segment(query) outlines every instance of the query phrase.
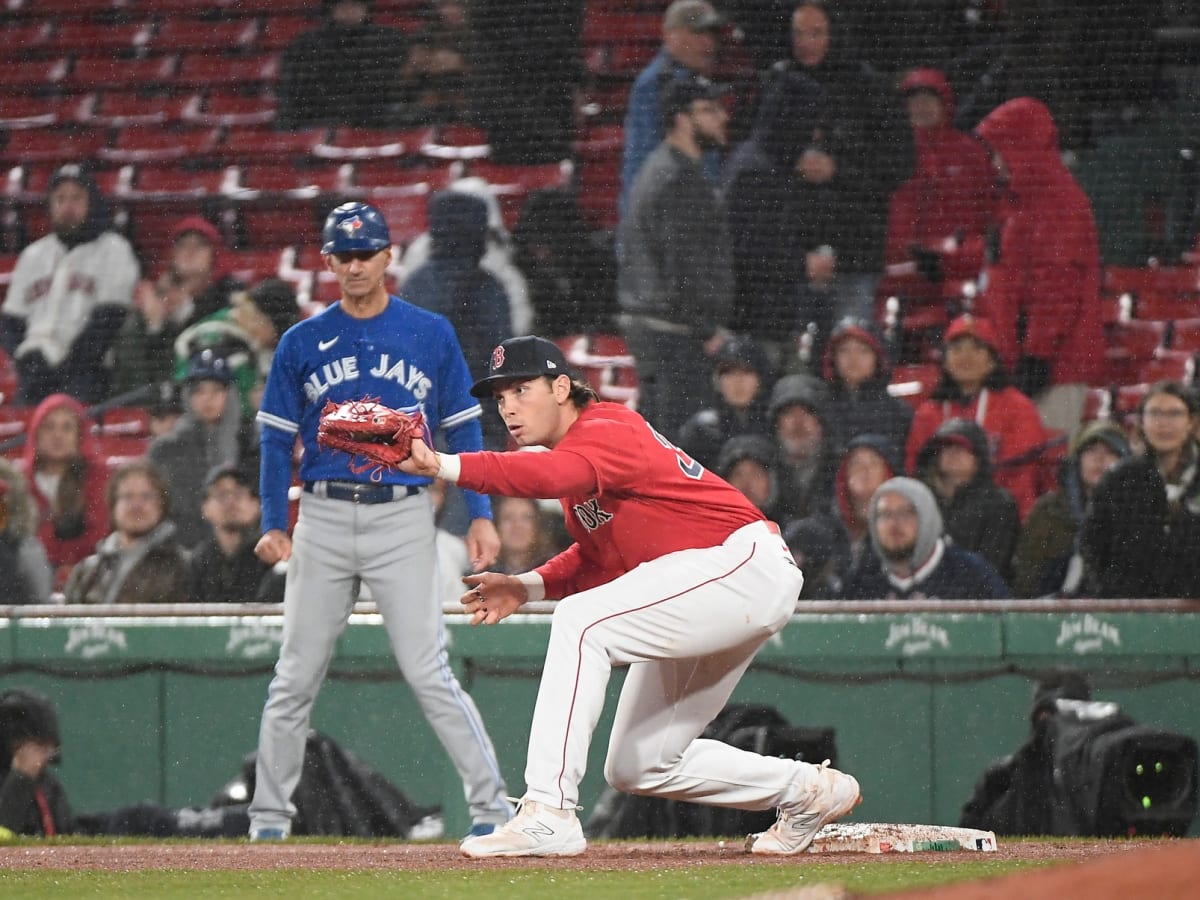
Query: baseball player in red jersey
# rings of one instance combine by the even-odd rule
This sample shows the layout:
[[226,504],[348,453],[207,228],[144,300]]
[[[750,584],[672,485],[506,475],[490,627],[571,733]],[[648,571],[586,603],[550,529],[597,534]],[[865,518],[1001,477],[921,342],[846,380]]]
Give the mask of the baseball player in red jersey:
[[490,835],[466,838],[460,848],[467,857],[577,855],[587,847],[577,815],[578,787],[613,665],[629,667],[616,712],[605,768],[606,780],[621,791],[750,810],[778,807],[780,816],[770,830],[748,837],[747,850],[766,855],[804,852],[821,826],[850,812],[861,799],[857,780],[825,765],[762,756],[698,736],[724,706],[760,646],[787,624],[804,580],[779,533],[743,495],[665,440],[641,416],[619,404],[599,402],[587,383],[573,376],[561,351],[550,340],[528,336],[509,339],[494,350],[487,375],[471,388],[475,397],[493,396],[511,437],[521,447],[548,447],[550,452],[437,454],[418,440],[402,471],[440,477],[479,492],[528,497],[559,496],[574,545],[535,570],[517,575],[483,573],[463,579],[472,588],[462,599],[473,624],[496,624],[530,601],[559,597],[531,727],[524,795],[516,818]]

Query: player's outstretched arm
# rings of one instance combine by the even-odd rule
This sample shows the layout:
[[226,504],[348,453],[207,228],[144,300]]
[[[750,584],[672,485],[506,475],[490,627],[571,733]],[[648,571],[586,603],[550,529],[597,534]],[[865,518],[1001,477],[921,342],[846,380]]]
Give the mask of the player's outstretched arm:
[[478,573],[494,562],[500,551],[501,542],[492,520],[485,518],[476,518],[471,521],[466,538],[466,543],[473,570]]
[[495,624],[517,611],[529,598],[528,587],[514,576],[488,572],[463,577],[463,583],[472,588],[460,598],[465,611],[472,616],[471,625]]
[[434,451],[421,439],[414,437],[411,443],[410,456],[398,464],[399,470],[408,474],[434,478],[438,476],[440,467],[439,454]]

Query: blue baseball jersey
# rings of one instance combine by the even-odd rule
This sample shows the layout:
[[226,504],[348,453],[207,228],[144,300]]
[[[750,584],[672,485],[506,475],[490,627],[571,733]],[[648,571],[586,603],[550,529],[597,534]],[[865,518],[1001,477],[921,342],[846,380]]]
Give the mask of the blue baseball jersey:
[[[321,413],[327,402],[373,398],[392,408],[420,408],[432,433],[444,428],[449,448],[456,453],[482,449],[481,406],[469,393],[472,380],[454,329],[447,319],[391,296],[387,308],[378,316],[361,320],[345,313],[338,302],[287,330],[276,348],[257,419],[262,426],[262,530],[286,529],[288,487],[292,447],[298,434],[305,450],[300,467],[301,480],[367,481],[369,474],[351,472],[352,456],[342,451],[319,447],[316,440]],[[429,484],[429,479],[388,470],[376,476],[384,484]],[[487,498],[464,491],[471,518],[491,517]],[[286,452],[286,464],[282,464],[280,449]]]

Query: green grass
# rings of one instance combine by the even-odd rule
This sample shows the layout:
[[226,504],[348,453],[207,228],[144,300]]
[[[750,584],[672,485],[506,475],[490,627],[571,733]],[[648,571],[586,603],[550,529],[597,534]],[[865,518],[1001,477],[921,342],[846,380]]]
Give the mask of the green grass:
[[[612,868],[562,869],[549,862],[536,868],[497,868],[481,864],[427,871],[300,869],[215,870],[161,869],[121,872],[86,870],[4,868],[0,857],[0,897],[27,900],[59,900],[80,898],[178,900],[197,898],[329,898],[333,900],[371,900],[393,898],[408,900],[457,900],[475,893],[481,900],[526,900],[541,893],[581,900],[717,900],[833,882],[860,894],[880,894],[990,877],[1053,864],[1054,860],[1002,860],[989,853],[950,860],[944,854],[928,853],[901,859],[864,858],[853,863],[802,861],[784,863],[749,858],[742,864],[727,861],[670,868],[659,872]],[[10,843],[31,848],[52,845],[126,846],[176,844],[184,846],[240,844],[244,841],[63,836],[50,839],[18,837]],[[373,839],[300,837],[289,843],[305,845],[379,845]],[[1038,840],[1009,837],[1007,843]],[[1066,843],[1085,839],[1055,838]]]
[[367,871],[300,870],[210,871],[163,870],[127,872],[0,870],[0,894],[24,900],[61,900],[65,898],[195,898],[329,898],[333,900],[364,900],[378,898],[461,898],[471,893],[492,900],[523,900],[541,894],[601,900],[648,900],[667,897],[706,900],[745,897],[756,893],[835,882],[857,892],[872,893],[926,887],[1007,873],[1040,864],[1016,861],[974,860],[950,863],[933,855],[927,858],[882,863],[769,865],[699,865],[656,872],[601,869],[582,870],[478,868],[420,872],[371,870]]

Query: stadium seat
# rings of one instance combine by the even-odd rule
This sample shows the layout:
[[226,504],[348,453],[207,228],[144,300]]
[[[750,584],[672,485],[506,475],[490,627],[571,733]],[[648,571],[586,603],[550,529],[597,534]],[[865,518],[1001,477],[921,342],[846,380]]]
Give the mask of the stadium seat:
[[419,149],[421,154],[431,159],[446,160],[470,160],[490,156],[491,150],[486,132],[477,127],[463,124],[450,124],[438,127],[432,135],[420,145]]
[[207,197],[222,196],[236,174],[225,168],[196,168],[183,163],[169,164],[139,166],[127,195],[131,201],[157,204],[182,202],[192,204]]
[[1086,392],[1082,422],[1088,422],[1098,420],[1107,420],[1112,417],[1113,407],[1113,392],[1111,387],[1089,387]]
[[106,436],[121,436],[147,439],[150,435],[150,417],[147,408],[139,406],[117,406],[106,410],[98,416],[93,425],[93,433]]
[[1131,417],[1135,416],[1139,405],[1148,392],[1150,387],[1149,383],[1133,383],[1119,386],[1115,390],[1113,398],[1113,416],[1124,423],[1129,424]]
[[247,247],[252,248],[278,247],[293,244],[315,244],[320,238],[320,222],[317,215],[317,209],[311,201],[290,201],[278,200],[270,205],[251,205],[238,208],[241,230],[245,237]]
[[607,333],[568,335],[555,340],[569,363],[580,373],[597,392],[601,399],[623,403],[636,409],[639,389],[635,360],[621,336]]
[[269,94],[243,94],[234,92],[214,91],[204,97],[196,95],[183,107],[182,116],[185,120],[199,125],[234,126],[267,125],[274,121],[276,104],[273,96]]
[[125,0],[36,0],[36,4],[33,8],[39,16],[55,21],[77,18],[92,18],[100,14],[113,12],[126,5]]
[[280,248],[261,248],[227,251],[224,255],[224,261],[231,273],[250,286],[266,277],[279,277],[282,252]]
[[40,91],[63,82],[70,68],[70,60],[65,57],[53,59],[16,61],[5,65],[3,78],[0,82],[0,89],[5,93],[35,90]]
[[1143,293],[1137,296],[1134,303],[1134,315],[1140,319],[1160,320],[1185,319],[1200,316],[1200,293],[1155,293]]
[[341,160],[359,160],[401,157],[407,155],[415,155],[417,151],[432,135],[430,129],[416,129],[409,131],[381,128],[339,127],[334,129],[328,139],[318,142],[312,149],[313,155],[322,159]]
[[317,128],[294,131],[278,131],[262,126],[247,126],[229,129],[221,150],[227,161],[233,163],[262,162],[310,157],[315,145],[326,138],[327,128]]
[[151,163],[177,160],[200,161],[210,157],[219,143],[220,133],[214,128],[198,128],[169,129],[154,125],[146,126],[135,125],[121,129],[111,145],[98,149],[97,158],[110,163]]
[[167,125],[183,121],[185,108],[192,97],[146,96],[136,92],[107,91],[102,93],[85,94],[74,103],[72,118],[87,125],[121,128],[130,126]]
[[10,402],[15,393],[16,386],[15,369],[6,352],[0,349],[0,390],[8,386],[8,380],[3,373],[12,373],[11,391],[6,391],[5,402],[0,405],[0,441],[7,441],[27,431],[29,421],[34,411],[34,407],[15,406]]
[[44,51],[52,34],[52,22],[48,17],[43,19],[24,22],[9,22],[5,24],[4,39],[0,44],[0,59],[11,60]]
[[351,176],[350,164],[329,163],[307,166],[301,166],[285,161],[276,163],[253,163],[238,167],[236,183],[230,187],[229,196],[238,202],[250,202],[278,197],[286,197],[296,199],[311,199],[328,194],[338,195],[345,192]]
[[1124,322],[1118,322],[1109,331],[1109,346],[1135,359],[1144,360],[1152,358],[1156,350],[1164,346],[1168,325],[1167,321],[1137,319]]
[[182,55],[174,83],[180,86],[198,88],[260,87],[274,82],[277,74],[278,54],[269,53],[242,57],[225,57],[198,51]]
[[353,169],[353,188],[361,191],[370,198],[382,198],[390,195],[405,196],[416,194],[424,195],[447,187],[460,171],[450,166],[406,166],[393,159],[377,159],[355,162]]
[[251,47],[255,44],[259,31],[257,20],[252,18],[209,21],[180,17],[163,21],[146,45],[151,53],[175,53],[195,50],[210,51],[214,48],[225,50],[237,50]]
[[889,395],[903,400],[915,409],[929,397],[941,378],[941,367],[935,363],[914,363],[895,366],[892,370],[887,388]]
[[72,129],[48,128],[42,129],[15,131],[9,134],[0,153],[0,163],[11,165],[25,165],[37,163],[59,164],[64,162],[93,159],[108,140],[107,132],[100,129]]
[[266,19],[256,44],[259,49],[277,51],[285,49],[289,43],[301,34],[313,29],[318,25],[317,20],[305,15],[284,15],[273,12]]
[[105,56],[110,60],[123,53],[132,53],[145,47],[153,31],[153,22],[147,21],[127,24],[87,21],[66,21],[59,24],[47,46],[51,51],[72,54],[77,60],[86,56]]
[[115,59],[109,56],[90,56],[76,59],[70,72],[63,80],[64,86],[73,91],[87,91],[100,89],[113,90],[136,90],[150,85],[167,86],[172,85],[176,67],[176,58],[172,56],[150,57],[142,59]]
[[1170,348],[1179,351],[1200,352],[1200,316],[1186,319],[1177,319],[1172,323]]
[[417,193],[412,195],[388,194],[370,197],[370,202],[381,212],[388,224],[393,241],[402,246],[406,245],[427,229],[427,193]]
[[11,131],[15,130],[43,128],[58,124],[61,113],[62,102],[39,96],[0,96],[0,129]]
[[1178,350],[1169,350],[1159,348],[1152,359],[1138,363],[1134,373],[1134,379],[1140,383],[1152,383],[1162,380],[1176,381],[1188,386],[1194,381],[1196,360],[1193,352]]

